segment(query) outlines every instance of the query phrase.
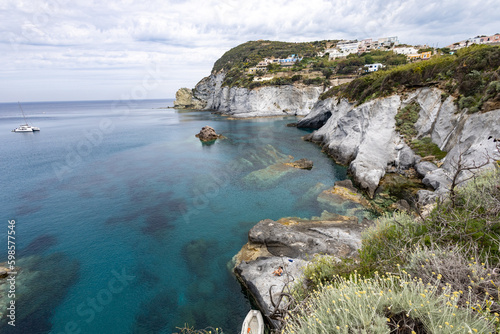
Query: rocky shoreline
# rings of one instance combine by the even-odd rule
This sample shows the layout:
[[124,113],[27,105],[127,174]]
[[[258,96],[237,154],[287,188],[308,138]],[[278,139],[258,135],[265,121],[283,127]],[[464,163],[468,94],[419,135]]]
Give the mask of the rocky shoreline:
[[[372,199],[380,194],[381,186],[390,175],[419,178],[427,188],[416,191],[417,202],[421,209],[434,203],[437,197],[446,196],[452,184],[459,184],[471,176],[471,172],[461,167],[479,165],[483,168],[491,167],[500,157],[493,138],[500,138],[500,110],[471,114],[467,108],[460,110],[455,98],[434,87],[419,88],[377,99],[358,105],[345,99],[335,97],[319,100],[323,88],[294,86],[264,87],[256,89],[222,87],[224,73],[217,73],[201,80],[191,92],[184,91],[176,106],[185,105],[191,108],[216,111],[233,118],[296,115],[306,116],[292,126],[316,130],[303,138],[321,145],[324,151],[338,163],[347,166],[357,190],[349,180],[338,183],[331,189],[320,183],[312,187],[303,197],[318,202],[325,211],[321,216],[308,219],[296,218],[283,218],[277,221],[266,219],[261,221],[249,231],[248,241],[234,258],[234,273],[266,317],[271,326],[277,325],[276,316],[281,293],[301,279],[304,267],[316,255],[328,255],[335,258],[356,256],[361,243],[361,232],[373,223],[369,220],[356,217],[356,210],[374,208],[364,195]],[[243,181],[261,190],[272,186],[273,182],[286,176],[298,168],[312,168],[312,162],[294,161],[292,157],[277,155],[275,161],[249,173]],[[417,139],[430,138],[430,143],[446,153],[445,157],[440,159],[433,156],[422,157],[415,153],[408,140],[397,129],[399,113],[410,105],[417,107],[417,121],[413,125]],[[409,207],[407,201],[399,201],[392,206],[402,210]],[[286,270],[283,276],[274,276],[272,272],[280,266]],[[345,217],[334,213],[346,206],[349,208]]]
[[[283,218],[276,221],[265,219],[256,224],[248,233],[248,241],[233,259],[235,274],[241,284],[249,293],[271,327],[279,326],[278,315],[280,310],[283,306],[282,293],[289,292],[294,285],[302,279],[304,269],[311,259],[319,255],[328,255],[334,258],[356,257],[361,244],[361,232],[374,223],[370,219],[353,216],[345,216],[329,212],[325,210],[321,216],[308,219],[293,217]],[[367,204],[361,194],[357,193],[350,181],[338,181],[335,186],[324,190],[320,187],[316,187],[316,200],[333,210],[340,204],[349,203],[358,209],[365,208]],[[284,274],[280,276],[273,275],[274,270],[280,267],[284,267]]]

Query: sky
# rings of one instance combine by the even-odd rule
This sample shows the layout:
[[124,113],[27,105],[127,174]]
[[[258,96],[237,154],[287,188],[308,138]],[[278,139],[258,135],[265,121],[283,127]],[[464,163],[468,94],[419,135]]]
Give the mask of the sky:
[[299,42],[329,39],[358,39],[397,36],[402,44],[425,44],[441,47],[477,35],[489,35],[500,32],[500,0],[473,1],[457,0],[452,1],[348,0],[273,0],[240,1],[234,0],[154,0],[146,1],[122,0],[0,0],[0,102],[31,101],[97,100],[174,98],[176,90],[182,87],[193,88],[199,80],[210,74],[213,64],[225,51],[247,41],[260,39]]

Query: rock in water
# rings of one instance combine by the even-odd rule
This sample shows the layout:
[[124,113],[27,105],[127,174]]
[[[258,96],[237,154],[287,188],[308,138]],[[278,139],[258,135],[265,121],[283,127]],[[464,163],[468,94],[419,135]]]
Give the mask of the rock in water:
[[293,162],[287,163],[284,164],[295,168],[304,169],[308,169],[308,170],[312,169],[313,165],[313,162],[310,160],[304,158]]
[[205,107],[206,103],[203,102],[193,96],[193,91],[187,88],[180,88],[176,93],[176,99],[174,102],[174,108],[181,109],[202,109]]
[[194,135],[202,141],[206,142],[208,141],[212,141],[220,138],[224,138],[223,136],[216,133],[215,129],[209,126],[206,126],[201,129],[201,132],[196,135]]

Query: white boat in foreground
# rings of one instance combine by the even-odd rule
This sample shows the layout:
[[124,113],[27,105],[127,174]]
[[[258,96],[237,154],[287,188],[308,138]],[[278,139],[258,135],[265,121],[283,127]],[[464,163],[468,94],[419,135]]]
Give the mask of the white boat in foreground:
[[244,320],[241,332],[241,334],[264,334],[264,321],[261,312],[257,310],[251,310],[247,315]]

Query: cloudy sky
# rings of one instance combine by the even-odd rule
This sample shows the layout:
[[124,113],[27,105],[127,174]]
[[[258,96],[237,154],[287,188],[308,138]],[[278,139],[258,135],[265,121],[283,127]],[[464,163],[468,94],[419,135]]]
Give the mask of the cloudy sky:
[[480,34],[494,34],[500,31],[498,16],[500,5],[499,0],[487,0],[479,2],[460,0],[447,1],[349,0],[273,0],[240,1],[234,0],[142,0],[0,0],[0,102],[19,101],[88,100],[135,98],[173,98],[179,87],[192,87],[203,77],[209,74],[213,64],[225,51],[245,41],[263,39],[300,42],[327,39],[377,38],[397,35],[402,43],[438,45],[442,47],[457,41]]

